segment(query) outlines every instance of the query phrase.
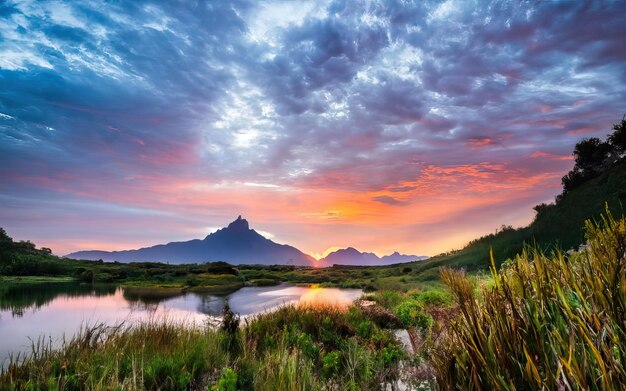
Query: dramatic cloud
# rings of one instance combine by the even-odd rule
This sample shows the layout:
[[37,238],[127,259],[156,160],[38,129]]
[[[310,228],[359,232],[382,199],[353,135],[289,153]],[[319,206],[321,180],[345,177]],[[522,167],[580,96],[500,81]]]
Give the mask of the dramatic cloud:
[[328,247],[353,245],[367,251],[430,254],[448,250],[504,224],[523,225],[532,219],[532,205],[550,200],[560,191],[560,178],[571,166],[571,149],[581,137],[604,136],[623,114],[626,88],[626,2],[417,1],[195,2],[182,4],[158,1],[94,2],[9,0],[0,4],[0,225],[15,237],[31,239],[60,253],[87,248],[120,249],[200,236],[243,213],[258,228],[312,253],[323,253]]

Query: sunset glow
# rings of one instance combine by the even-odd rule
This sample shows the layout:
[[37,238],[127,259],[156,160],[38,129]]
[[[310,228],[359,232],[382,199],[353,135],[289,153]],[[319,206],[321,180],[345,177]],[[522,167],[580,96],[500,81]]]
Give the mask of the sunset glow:
[[[0,4],[0,224],[14,239],[29,239],[60,254],[89,249],[120,250],[203,237],[242,214],[264,237],[294,246],[318,259],[348,245],[380,256],[396,251],[409,254],[432,255],[456,248],[503,225],[522,226],[532,221],[534,204],[552,201],[561,190],[561,178],[573,165],[571,150],[582,137],[604,137],[624,113],[626,97],[626,8],[623,2],[483,2],[461,1],[372,2],[310,1],[295,7],[290,2],[213,2],[182,6],[168,2],[125,2],[108,4],[103,11],[97,2],[10,1]],[[479,8],[485,17],[474,16]]]

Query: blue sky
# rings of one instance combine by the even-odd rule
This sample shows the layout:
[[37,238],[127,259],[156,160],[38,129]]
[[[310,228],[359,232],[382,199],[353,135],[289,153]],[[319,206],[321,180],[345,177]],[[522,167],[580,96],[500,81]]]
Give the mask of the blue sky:
[[0,223],[13,237],[32,240],[59,253],[89,248],[119,249],[199,237],[243,214],[251,224],[281,242],[288,242],[316,255],[333,246],[352,246],[382,254],[397,250],[424,255],[445,251],[504,224],[523,225],[532,220],[532,205],[551,200],[560,190],[560,178],[572,167],[571,149],[582,137],[605,136],[626,111],[626,2],[418,1],[209,2],[167,1],[8,1],[0,3]]

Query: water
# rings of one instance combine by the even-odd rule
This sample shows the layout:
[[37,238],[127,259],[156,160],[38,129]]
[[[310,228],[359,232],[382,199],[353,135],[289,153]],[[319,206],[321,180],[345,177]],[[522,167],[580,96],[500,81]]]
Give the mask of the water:
[[54,346],[59,347],[64,336],[69,340],[83,325],[93,325],[103,322],[110,325],[165,318],[169,320],[200,324],[210,319],[218,319],[222,312],[224,303],[227,299],[233,311],[245,317],[269,310],[288,303],[325,303],[343,305],[351,303],[361,295],[362,291],[358,289],[320,288],[299,287],[283,284],[272,287],[247,287],[225,296],[190,293],[184,294],[171,290],[81,285],[74,283],[39,283],[35,284],[5,284],[0,287],[0,364],[6,363],[10,354],[25,353],[31,351],[31,341],[43,338]]

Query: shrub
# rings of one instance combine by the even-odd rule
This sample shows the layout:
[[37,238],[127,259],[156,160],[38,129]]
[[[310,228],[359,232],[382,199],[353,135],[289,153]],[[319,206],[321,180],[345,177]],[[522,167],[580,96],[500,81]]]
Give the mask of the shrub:
[[440,290],[432,289],[431,290],[423,291],[418,293],[413,296],[416,300],[426,306],[435,307],[446,307],[450,306],[453,302],[453,297],[448,293]]
[[223,318],[221,327],[223,331],[227,332],[229,334],[233,334],[238,330],[240,320],[238,315],[233,312],[229,305],[226,301],[223,308]]
[[300,349],[304,355],[312,360],[316,360],[319,356],[320,352],[320,346],[314,343],[310,335],[305,333],[300,333],[297,340],[297,344]]
[[404,327],[412,327],[424,330],[429,329],[433,322],[432,317],[425,312],[422,306],[417,300],[409,299],[401,303],[396,307],[394,312]]
[[388,291],[383,291],[377,292],[366,297],[368,300],[372,300],[376,302],[385,308],[390,309],[396,307],[403,299],[402,295],[398,292],[394,291],[390,291],[386,290]]
[[356,330],[357,330],[357,335],[362,338],[367,339],[371,337],[374,326],[372,322],[370,320],[366,320],[359,323]]
[[322,360],[323,369],[322,370],[323,374],[326,378],[330,378],[339,372],[340,360],[340,354],[336,351],[326,353],[323,357]]
[[214,388],[214,390],[221,391],[236,391],[237,387],[237,373],[233,369],[229,368],[225,368],[222,372],[219,380],[218,380],[217,384]]

